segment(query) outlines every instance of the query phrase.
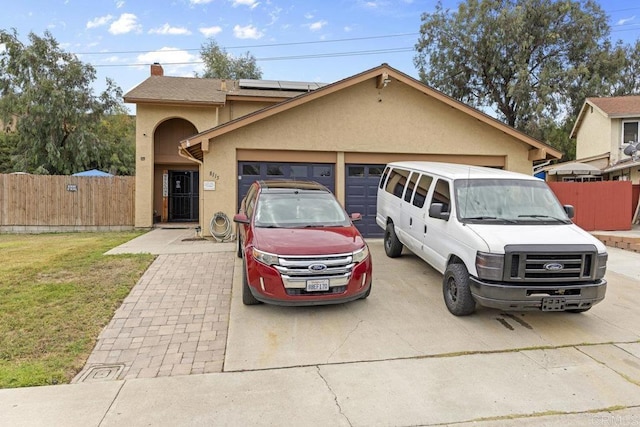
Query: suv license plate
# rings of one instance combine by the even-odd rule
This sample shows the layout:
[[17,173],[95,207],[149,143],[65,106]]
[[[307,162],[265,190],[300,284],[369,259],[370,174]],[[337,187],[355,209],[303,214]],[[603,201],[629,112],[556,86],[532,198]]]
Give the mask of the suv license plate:
[[307,280],[306,283],[306,291],[328,291],[329,289],[329,279],[316,279],[314,280]]
[[546,297],[542,299],[542,311],[565,311],[565,303],[566,301],[564,297]]

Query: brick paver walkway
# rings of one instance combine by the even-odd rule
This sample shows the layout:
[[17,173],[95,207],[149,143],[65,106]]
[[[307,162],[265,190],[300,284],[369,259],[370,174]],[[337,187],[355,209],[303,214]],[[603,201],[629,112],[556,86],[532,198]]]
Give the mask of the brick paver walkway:
[[169,255],[161,255],[155,260],[129,294],[108,325],[99,336],[97,344],[82,372],[75,377],[74,382],[91,380],[88,375],[102,367],[111,367],[111,372],[116,372],[114,379],[122,379],[182,375],[222,371],[227,335],[234,263],[234,252],[218,252]]

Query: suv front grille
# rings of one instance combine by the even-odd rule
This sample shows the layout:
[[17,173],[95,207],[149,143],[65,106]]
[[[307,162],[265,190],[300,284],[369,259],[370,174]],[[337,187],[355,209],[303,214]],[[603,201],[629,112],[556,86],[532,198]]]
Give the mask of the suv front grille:
[[593,280],[595,276],[594,265],[594,258],[597,254],[596,248],[592,245],[553,245],[553,251],[544,250],[549,246],[541,245],[507,245],[505,249],[505,263],[506,267],[504,280],[514,282],[546,282],[550,281],[557,282],[569,282]]
[[355,264],[351,253],[343,254],[319,256],[279,256],[279,265],[275,266],[281,275],[285,288],[306,288],[306,280],[317,279],[328,279],[330,288],[345,286],[348,284],[353,269]]

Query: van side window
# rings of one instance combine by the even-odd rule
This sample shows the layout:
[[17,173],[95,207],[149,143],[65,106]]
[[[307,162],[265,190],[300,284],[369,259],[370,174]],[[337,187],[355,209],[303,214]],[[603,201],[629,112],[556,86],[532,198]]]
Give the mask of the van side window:
[[413,194],[419,174],[415,172],[413,172],[407,186],[405,194],[404,199],[406,202],[410,202]]
[[379,188],[381,189],[383,188],[390,170],[390,167],[386,167],[381,177],[379,184]]
[[436,182],[435,188],[432,199],[432,203],[443,203],[443,212],[448,212],[450,208],[450,191],[448,182],[441,179]]
[[389,176],[385,189],[386,192],[390,193],[399,198],[401,198],[404,190],[404,187],[407,181],[407,177],[409,176],[409,171],[402,169],[394,169],[390,171]]
[[419,208],[423,208],[429,188],[433,180],[432,176],[421,175],[419,180],[417,186],[413,200],[413,205]]

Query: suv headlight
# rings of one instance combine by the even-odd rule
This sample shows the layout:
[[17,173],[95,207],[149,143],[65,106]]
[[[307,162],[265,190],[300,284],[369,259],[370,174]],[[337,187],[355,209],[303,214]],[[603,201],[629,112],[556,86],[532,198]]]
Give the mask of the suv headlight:
[[368,246],[365,245],[363,248],[353,253],[353,261],[357,263],[359,263],[365,260],[369,255],[369,251]]
[[261,251],[253,247],[252,252],[252,256],[258,261],[264,264],[269,265],[279,265],[279,259],[277,255],[276,255]]
[[504,255],[481,252],[477,252],[476,259],[476,267],[478,278],[486,280],[499,281],[503,278],[504,259]]

